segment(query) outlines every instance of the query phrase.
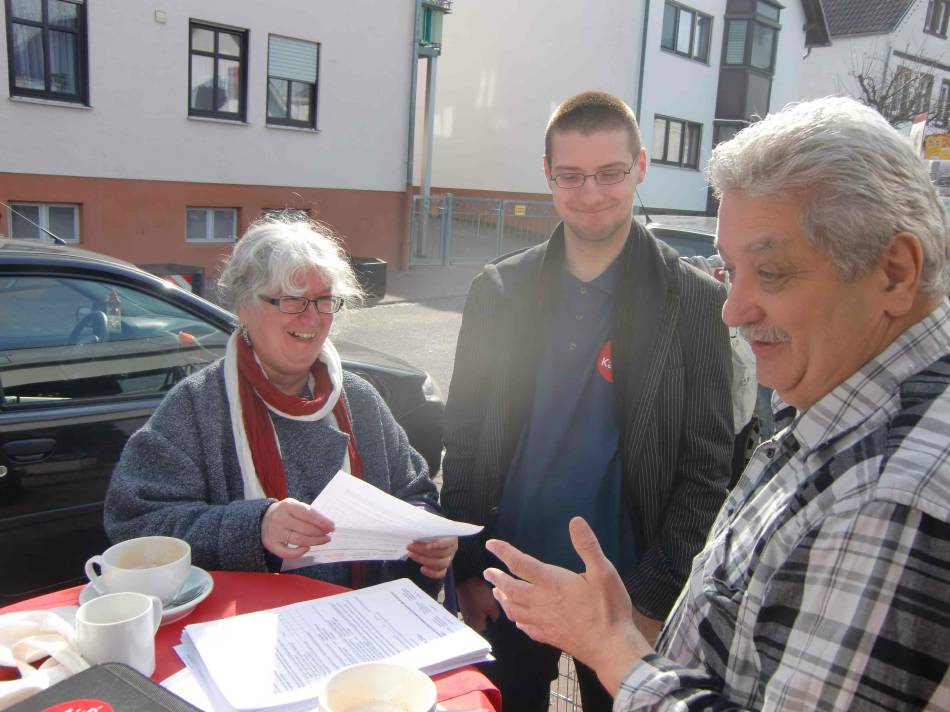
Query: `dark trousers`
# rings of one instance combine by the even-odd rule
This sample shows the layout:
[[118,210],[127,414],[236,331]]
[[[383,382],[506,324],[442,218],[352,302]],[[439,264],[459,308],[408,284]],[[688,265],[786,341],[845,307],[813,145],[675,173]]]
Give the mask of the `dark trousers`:
[[[558,663],[562,652],[553,647],[533,641],[502,614],[497,621],[489,623],[487,630],[481,634],[491,642],[495,662],[479,666],[501,692],[503,706],[506,712],[548,712],[550,701],[550,684],[558,676]],[[575,664],[584,712],[610,712],[613,702],[612,697],[601,684],[592,670],[575,660]]]

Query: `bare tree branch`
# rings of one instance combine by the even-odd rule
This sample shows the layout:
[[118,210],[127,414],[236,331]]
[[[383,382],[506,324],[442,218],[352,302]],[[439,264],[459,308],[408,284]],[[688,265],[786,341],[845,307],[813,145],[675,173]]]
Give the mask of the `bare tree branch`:
[[[852,53],[848,74],[857,86],[856,98],[880,112],[888,122],[895,126],[909,122],[922,113],[927,112],[929,124],[946,127],[950,118],[950,106],[938,106],[939,100],[933,100],[934,75],[925,68],[900,61],[892,62],[890,46],[862,54],[859,58]],[[913,54],[908,46],[908,54]]]

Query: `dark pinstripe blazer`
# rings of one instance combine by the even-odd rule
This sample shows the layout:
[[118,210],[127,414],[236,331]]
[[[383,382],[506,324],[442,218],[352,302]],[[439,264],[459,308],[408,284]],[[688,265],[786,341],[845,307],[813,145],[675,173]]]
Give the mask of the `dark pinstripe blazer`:
[[[700,548],[726,494],[733,443],[731,403],[731,358],[728,333],[720,317],[725,291],[715,280],[681,261],[676,253],[635,222],[623,250],[615,306],[612,359],[624,472],[624,490],[640,556],[635,569],[620,572],[636,606],[651,618],[665,618],[688,575],[692,558]],[[480,575],[485,565],[484,539],[491,535],[509,466],[532,407],[536,372],[550,323],[564,259],[563,225],[557,228],[549,241],[488,266],[474,279],[465,307],[446,410],[442,502],[448,516],[487,526],[482,537],[463,540],[454,563],[459,580]]]

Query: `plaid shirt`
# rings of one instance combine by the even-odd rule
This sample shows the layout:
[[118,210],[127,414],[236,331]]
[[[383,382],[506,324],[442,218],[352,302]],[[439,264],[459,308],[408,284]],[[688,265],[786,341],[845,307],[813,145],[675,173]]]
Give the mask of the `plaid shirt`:
[[758,449],[733,493],[727,499],[664,629],[656,653],[637,662],[627,674],[615,702],[614,711],[719,709],[873,710],[950,709],[950,391],[950,307],[945,299],[932,313],[899,336],[890,346]]

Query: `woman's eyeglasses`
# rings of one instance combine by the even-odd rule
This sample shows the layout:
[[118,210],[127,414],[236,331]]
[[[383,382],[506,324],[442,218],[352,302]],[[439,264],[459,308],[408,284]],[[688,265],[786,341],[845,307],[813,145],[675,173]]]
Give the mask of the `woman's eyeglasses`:
[[308,307],[310,303],[314,304],[317,311],[323,314],[333,314],[339,311],[343,305],[344,301],[343,297],[335,296],[321,296],[311,299],[304,297],[287,296],[276,298],[258,295],[260,299],[278,307],[280,312],[288,314],[296,314],[303,313]]

